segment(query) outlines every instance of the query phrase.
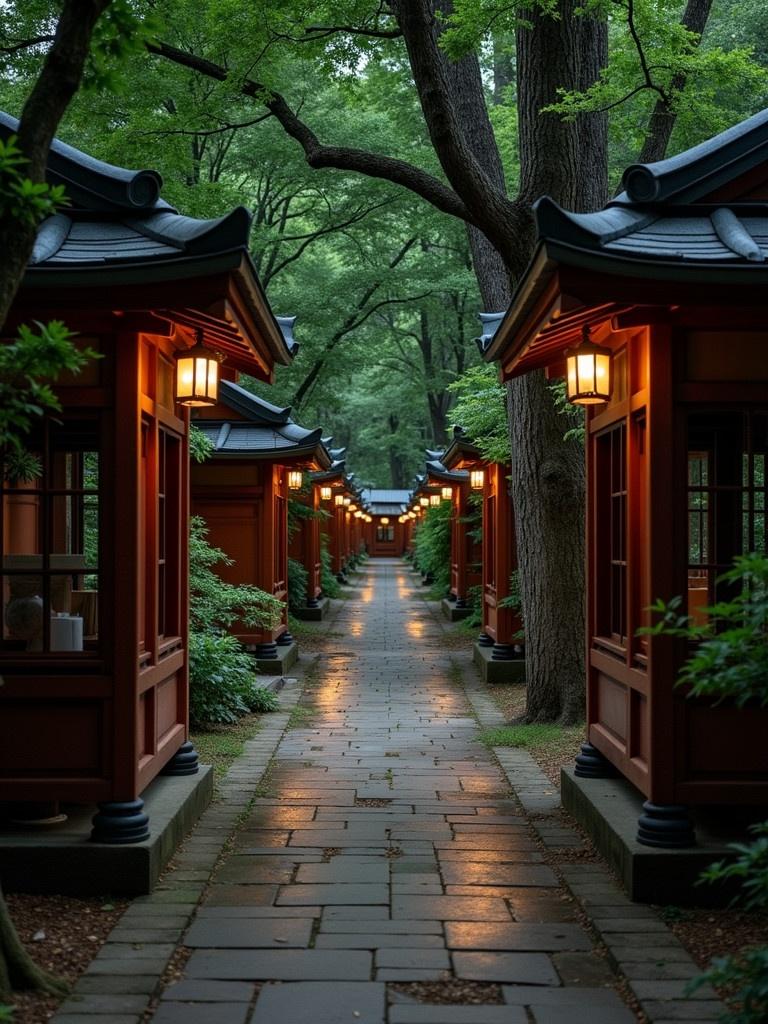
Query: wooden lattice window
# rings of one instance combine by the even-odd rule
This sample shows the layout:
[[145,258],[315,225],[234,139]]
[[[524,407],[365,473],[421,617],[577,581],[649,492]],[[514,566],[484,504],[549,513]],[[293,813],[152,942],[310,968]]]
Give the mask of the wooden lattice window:
[[627,426],[621,421],[595,438],[597,467],[596,482],[597,493],[595,549],[596,557],[595,567],[597,584],[596,602],[596,627],[598,635],[625,647],[628,630],[627,611]]
[[11,459],[5,463],[0,483],[2,520],[2,647],[3,651],[45,653],[54,652],[95,653],[98,649],[101,515],[99,500],[100,466],[100,419],[94,417],[45,418],[28,437],[27,448],[38,460],[40,473],[20,480]]
[[391,525],[387,526],[382,526],[378,525],[376,532],[376,541],[382,543],[387,543],[394,542],[394,526]]
[[688,471],[687,494],[688,532],[688,603],[690,613],[700,616],[699,607],[727,596],[717,583],[717,577],[730,567],[737,555],[753,551],[765,554],[768,549],[768,534],[766,528],[766,456],[768,452],[768,413],[758,410],[737,411],[723,410],[694,413],[688,417]]

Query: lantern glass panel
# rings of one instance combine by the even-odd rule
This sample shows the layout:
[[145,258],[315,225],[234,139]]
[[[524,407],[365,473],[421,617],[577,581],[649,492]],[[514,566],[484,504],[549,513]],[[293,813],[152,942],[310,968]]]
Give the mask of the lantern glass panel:
[[430,506],[435,507],[439,506],[441,501],[440,496],[435,494],[430,496],[429,502]]
[[293,470],[288,472],[288,487],[292,490],[300,490],[303,484],[303,475],[302,471]]
[[482,490],[484,486],[484,481],[485,475],[483,470],[479,470],[471,470],[470,475],[470,485],[473,490]]
[[330,500],[332,495],[332,491],[330,487],[324,486],[320,488],[320,494],[321,500],[326,501]]
[[446,486],[441,489],[441,496],[443,500],[448,500],[452,499],[453,491],[452,487]]

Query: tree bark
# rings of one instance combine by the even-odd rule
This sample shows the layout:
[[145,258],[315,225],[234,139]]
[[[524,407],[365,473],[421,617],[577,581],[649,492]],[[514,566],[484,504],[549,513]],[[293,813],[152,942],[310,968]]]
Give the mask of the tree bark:
[[[516,533],[526,645],[527,717],[530,721],[577,721],[584,715],[584,558],[585,469],[582,445],[564,439],[564,421],[555,408],[542,370],[514,380],[507,385],[512,460],[511,488],[516,517]],[[582,89],[595,80],[607,57],[607,29],[603,23],[574,15],[574,0],[560,0],[558,20],[527,11],[525,17],[531,26],[518,29],[517,48],[518,92],[522,195],[530,201],[545,193],[571,210],[599,209],[607,200],[607,136],[605,115],[587,115],[569,124],[539,110],[556,99],[558,88]],[[521,263],[527,252],[521,249]]]
[[[44,183],[48,150],[65,111],[80,85],[96,22],[112,0],[64,0],[53,42],[47,54],[41,71],[23,108],[18,133],[18,145],[28,161],[23,173],[34,183]],[[0,272],[0,330],[5,322],[11,305],[24,275],[35,242],[36,226],[32,219],[23,222],[9,212],[0,218],[0,252],[4,253]]]
[[[675,123],[676,113],[670,101],[674,94],[679,94],[686,86],[686,77],[683,73],[673,77],[669,91],[670,100],[659,98],[656,103],[649,119],[644,142],[638,161],[642,163],[655,162],[664,158]],[[713,0],[688,0],[681,22],[684,27],[697,35],[700,39],[705,29],[711,11]]]

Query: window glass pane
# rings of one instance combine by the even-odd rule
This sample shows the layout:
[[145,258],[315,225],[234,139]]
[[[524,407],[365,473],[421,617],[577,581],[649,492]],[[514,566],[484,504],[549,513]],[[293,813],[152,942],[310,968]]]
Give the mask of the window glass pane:
[[44,638],[44,580],[42,576],[31,574],[16,574],[3,577],[3,649],[11,651],[39,652],[43,650]]

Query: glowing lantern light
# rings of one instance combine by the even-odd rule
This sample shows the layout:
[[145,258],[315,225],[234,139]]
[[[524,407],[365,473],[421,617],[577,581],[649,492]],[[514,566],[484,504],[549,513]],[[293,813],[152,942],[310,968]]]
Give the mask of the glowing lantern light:
[[209,350],[202,342],[203,336],[202,330],[197,331],[197,344],[191,348],[179,353],[176,358],[176,401],[183,406],[197,407],[215,405],[218,400],[218,388],[220,355]]
[[303,472],[298,470],[292,470],[288,472],[288,488],[291,490],[301,490],[303,483]]
[[325,501],[329,501],[332,495],[332,491],[331,487],[327,486],[322,486],[320,489],[320,494],[321,500]]
[[390,520],[389,517],[383,516],[380,520],[381,526],[385,526],[389,525]]
[[441,490],[441,498],[444,500],[451,500],[453,493],[452,487],[448,486],[444,486]]
[[612,385],[611,376],[611,353],[610,349],[597,345],[590,340],[589,326],[585,324],[583,328],[583,339],[577,347],[566,351],[567,381],[567,398],[571,403],[579,405],[589,405],[605,403],[610,399]]
[[335,506],[340,507],[344,505],[344,499],[343,495],[335,495]]
[[431,507],[436,507],[440,505],[441,499],[439,495],[435,494],[430,496],[429,503]]
[[419,499],[419,503],[421,507],[428,507],[430,503],[428,497],[422,497]]
[[484,476],[485,478],[484,470],[475,469],[470,471],[470,485],[473,490],[482,490],[484,486]]

